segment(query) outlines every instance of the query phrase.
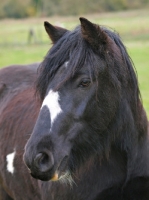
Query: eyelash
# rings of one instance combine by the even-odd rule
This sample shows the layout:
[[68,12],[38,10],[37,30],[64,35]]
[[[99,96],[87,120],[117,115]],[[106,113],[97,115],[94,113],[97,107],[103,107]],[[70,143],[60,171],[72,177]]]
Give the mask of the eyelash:
[[90,86],[91,81],[88,79],[86,79],[82,81],[79,85],[79,87],[84,88],[86,88]]

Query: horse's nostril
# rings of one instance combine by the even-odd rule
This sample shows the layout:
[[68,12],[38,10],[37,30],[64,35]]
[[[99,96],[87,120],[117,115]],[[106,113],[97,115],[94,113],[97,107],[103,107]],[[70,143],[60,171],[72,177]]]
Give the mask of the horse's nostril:
[[51,169],[54,163],[53,155],[49,152],[48,153],[42,152],[43,153],[38,153],[35,158],[34,161],[34,163],[37,169],[41,172],[45,172]]
[[41,153],[37,154],[37,155],[34,160],[35,160],[35,161],[36,166],[40,166],[38,165],[42,164],[46,163],[46,160],[48,160],[48,155]]

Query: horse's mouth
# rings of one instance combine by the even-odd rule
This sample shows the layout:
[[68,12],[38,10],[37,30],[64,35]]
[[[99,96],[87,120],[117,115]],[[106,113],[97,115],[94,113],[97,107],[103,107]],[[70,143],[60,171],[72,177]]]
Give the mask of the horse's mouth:
[[56,171],[53,176],[50,180],[53,181],[57,181],[67,174],[67,168],[68,164],[67,166],[68,160],[68,156],[65,156],[61,161]]
[[60,162],[58,167],[57,170],[61,172],[65,171],[68,165],[68,156],[65,156]]

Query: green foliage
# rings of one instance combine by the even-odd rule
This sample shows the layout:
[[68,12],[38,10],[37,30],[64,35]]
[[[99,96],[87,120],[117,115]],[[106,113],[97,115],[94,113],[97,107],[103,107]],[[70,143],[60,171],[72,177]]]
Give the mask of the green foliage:
[[23,1],[22,2],[19,0],[8,0],[1,2],[2,6],[1,4],[1,8],[0,17],[2,18],[6,17],[11,18],[22,18],[27,17],[26,7],[25,9],[26,4],[22,3]]
[[102,10],[107,11],[112,11],[123,10],[128,9],[128,4],[127,0],[103,0],[101,1],[102,5]]
[[142,8],[148,6],[149,6],[149,0],[141,0],[143,1],[137,0],[85,0],[34,0],[24,0],[26,1],[18,0],[6,0],[0,2],[0,18],[21,18],[35,16],[43,16],[62,15],[66,16],[71,15],[80,15],[90,13],[98,13],[106,11],[114,11],[130,9]]

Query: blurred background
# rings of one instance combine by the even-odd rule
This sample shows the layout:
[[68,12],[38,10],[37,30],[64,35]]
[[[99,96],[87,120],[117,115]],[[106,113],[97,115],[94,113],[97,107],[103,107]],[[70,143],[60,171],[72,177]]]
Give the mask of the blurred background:
[[79,18],[80,16],[88,18],[92,22],[107,26],[117,31],[120,35],[135,65],[138,75],[141,92],[144,106],[149,117],[149,0],[76,0],[6,0],[4,1],[0,0],[0,66],[1,68],[8,65],[17,64],[27,64],[35,62],[41,62],[51,45],[51,42],[46,34],[42,23],[46,20],[55,25],[64,27],[68,29],[72,29],[79,24]]

